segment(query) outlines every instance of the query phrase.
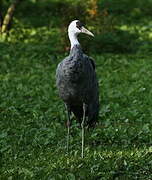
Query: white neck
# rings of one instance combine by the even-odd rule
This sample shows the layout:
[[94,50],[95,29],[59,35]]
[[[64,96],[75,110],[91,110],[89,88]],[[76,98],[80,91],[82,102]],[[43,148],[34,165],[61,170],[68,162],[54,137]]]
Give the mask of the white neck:
[[72,32],[68,32],[68,34],[70,41],[71,45],[71,49],[72,49],[74,45],[79,45],[80,44],[77,38],[77,34],[76,34]]

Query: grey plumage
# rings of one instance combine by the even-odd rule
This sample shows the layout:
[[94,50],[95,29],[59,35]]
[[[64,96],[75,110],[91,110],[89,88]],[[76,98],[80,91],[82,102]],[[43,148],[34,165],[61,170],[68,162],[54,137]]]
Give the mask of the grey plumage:
[[85,124],[89,126],[89,127],[94,126],[97,120],[99,109],[99,101],[98,84],[95,71],[95,65],[93,59],[84,54],[83,53],[80,45],[75,45],[71,50],[69,56],[64,59],[58,66],[56,72],[56,80],[57,86],[59,93],[59,95],[66,105],[69,111],[74,113],[74,114],[79,122],[80,123],[81,123],[83,115],[83,103],[87,104],[86,105],[86,111],[87,121]]
[[83,159],[84,155],[84,124],[90,127],[94,126],[96,122],[98,117],[99,107],[99,101],[98,82],[96,76],[95,69],[95,65],[93,59],[84,54],[78,41],[77,36],[80,33],[84,33],[89,35],[94,36],[91,32],[86,29],[79,20],[75,20],[70,23],[68,29],[68,33],[71,45],[71,50],[69,56],[64,59],[58,66],[56,72],[56,82],[60,97],[64,102],[66,106],[67,112],[67,125],[68,129],[67,140],[67,151],[69,146],[70,128],[70,123],[71,121],[70,116],[72,111],[81,125],[82,131],[82,150],[81,155]]

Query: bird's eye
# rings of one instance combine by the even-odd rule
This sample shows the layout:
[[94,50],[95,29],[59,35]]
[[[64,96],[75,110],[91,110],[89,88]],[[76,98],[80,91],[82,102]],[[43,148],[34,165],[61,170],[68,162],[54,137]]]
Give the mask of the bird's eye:
[[76,24],[76,26],[80,31],[83,25],[80,21],[77,21]]

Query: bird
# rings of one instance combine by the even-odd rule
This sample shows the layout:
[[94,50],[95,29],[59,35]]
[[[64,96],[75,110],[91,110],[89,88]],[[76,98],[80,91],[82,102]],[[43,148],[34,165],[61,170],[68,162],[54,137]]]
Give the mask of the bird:
[[69,24],[68,29],[68,35],[70,42],[71,46],[69,55],[62,60],[57,66],[56,73],[56,85],[58,90],[59,96],[64,102],[67,114],[67,127],[68,131],[67,136],[67,152],[69,148],[70,124],[71,126],[71,113],[75,114],[76,119],[79,123],[82,130],[81,134],[82,138],[81,147],[82,147],[81,152],[81,157],[84,158],[84,130],[85,126],[89,127],[94,127],[98,119],[99,109],[99,88],[98,81],[96,73],[96,67],[93,59],[82,52],[82,48],[78,40],[78,34],[83,33],[94,37],[94,34],[84,27],[84,26],[80,20],[74,20]]

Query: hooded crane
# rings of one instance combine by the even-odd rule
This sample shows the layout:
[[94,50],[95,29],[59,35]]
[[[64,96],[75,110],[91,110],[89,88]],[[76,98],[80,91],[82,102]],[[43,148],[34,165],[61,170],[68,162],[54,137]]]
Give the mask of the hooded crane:
[[81,48],[81,46],[77,38],[78,34],[83,33],[87,34],[91,36],[95,36],[91,32],[86,29],[79,20],[75,20],[70,23],[68,30],[68,35],[70,40],[71,46],[70,54],[58,64],[56,72],[56,82],[60,97],[64,101],[67,112],[67,126],[68,130],[67,141],[67,150],[69,146],[69,139],[71,119],[71,113],[72,111],[77,120],[80,124],[82,129],[82,150],[81,155],[83,159],[84,155],[84,125],[91,127],[95,126],[97,120],[99,109],[99,101],[98,84],[95,71],[95,65],[93,59],[84,54]]

